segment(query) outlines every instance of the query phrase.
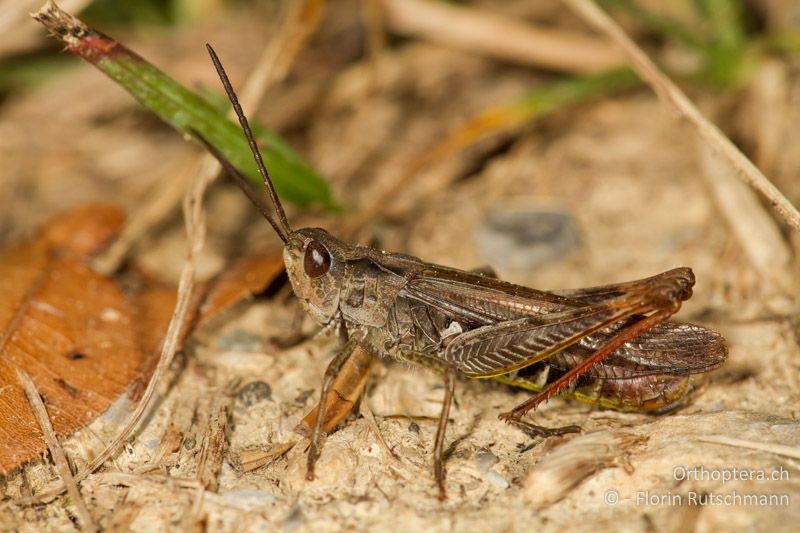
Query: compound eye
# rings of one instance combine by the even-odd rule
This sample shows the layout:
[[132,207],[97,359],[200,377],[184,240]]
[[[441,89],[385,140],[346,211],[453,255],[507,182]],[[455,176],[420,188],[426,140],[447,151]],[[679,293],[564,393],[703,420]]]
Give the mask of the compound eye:
[[328,251],[319,241],[311,240],[306,247],[304,255],[304,268],[306,275],[310,278],[317,278],[325,274],[329,271],[331,264],[331,257]]

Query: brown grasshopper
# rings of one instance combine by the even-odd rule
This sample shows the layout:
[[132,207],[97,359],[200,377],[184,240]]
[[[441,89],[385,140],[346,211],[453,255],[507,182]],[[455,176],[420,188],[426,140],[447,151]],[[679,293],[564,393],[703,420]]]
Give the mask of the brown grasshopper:
[[[197,136],[247,194],[284,243],[284,260],[291,286],[307,312],[320,324],[337,330],[342,346],[324,374],[319,406],[305,418],[310,435],[306,476],[311,481],[325,432],[341,421],[362,389],[370,357],[387,357],[443,372],[446,389],[434,443],[434,471],[440,499],[445,497],[443,445],[456,377],[487,378],[540,392],[499,417],[532,435],[547,436],[579,431],[578,427],[544,428],[521,420],[525,414],[557,393],[613,408],[646,411],[660,410],[673,405],[686,391],[690,374],[703,373],[722,365],[728,354],[722,335],[700,326],[667,321],[692,294],[695,277],[689,268],[676,268],[646,279],[598,287],[572,290],[542,291],[505,282],[488,275],[427,263],[415,257],[348,244],[319,228],[292,229],[268,175],[252,133],[225,72],[211,46],[206,46],[248,141],[271,200],[272,213],[233,166],[201,136]],[[330,404],[329,394],[340,386],[353,400],[344,407]]]

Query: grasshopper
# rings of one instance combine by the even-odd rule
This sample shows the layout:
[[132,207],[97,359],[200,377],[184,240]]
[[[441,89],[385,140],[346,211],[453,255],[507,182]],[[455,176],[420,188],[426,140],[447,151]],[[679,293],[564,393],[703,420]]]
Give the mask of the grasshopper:
[[[544,437],[578,431],[578,427],[545,428],[523,421],[523,415],[557,394],[608,407],[640,411],[659,411],[674,405],[688,389],[689,375],[706,372],[722,365],[728,354],[722,335],[702,326],[667,321],[691,295],[695,280],[691,268],[676,268],[642,280],[583,289],[542,291],[501,281],[493,276],[424,262],[416,257],[345,243],[321,228],[292,229],[270,179],[248,123],[229,80],[213,48],[206,46],[248,141],[272,205],[269,209],[236,169],[206,140],[196,135],[269,222],[284,244],[283,256],[289,281],[303,308],[321,325],[336,330],[342,346],[325,371],[318,406],[304,419],[310,440],[307,458],[307,478],[312,481],[324,434],[344,417],[363,387],[370,357],[386,357],[435,370],[444,374],[445,394],[436,432],[433,455],[434,473],[440,499],[445,499],[444,438],[457,378],[486,378],[538,392],[532,397],[499,417],[531,434]],[[342,388],[351,400],[343,407],[329,400],[333,391]]]

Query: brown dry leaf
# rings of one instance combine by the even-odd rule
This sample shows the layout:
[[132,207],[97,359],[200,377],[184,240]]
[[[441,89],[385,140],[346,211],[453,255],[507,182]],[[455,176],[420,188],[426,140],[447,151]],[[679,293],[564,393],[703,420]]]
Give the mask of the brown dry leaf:
[[120,207],[115,204],[107,203],[98,203],[79,207],[67,212],[54,216],[40,229],[39,238],[45,246],[53,250],[71,254],[79,258],[88,258],[99,251],[114,238],[122,226],[125,216]]
[[16,367],[20,367],[30,376],[45,399],[57,435],[63,436],[81,427],[105,410],[141,372],[145,359],[132,328],[135,310],[117,284],[96,274],[84,262],[88,254],[101,248],[119,229],[124,216],[118,208],[108,204],[88,206],[56,218],[43,229],[34,241],[18,245],[4,251],[0,257],[0,372],[0,433],[0,472],[5,472],[47,451],[40,430],[16,377]]
[[[31,376],[45,399],[56,433],[63,436],[80,429],[108,408],[124,391],[129,390],[134,402],[142,391],[157,362],[157,354],[176,302],[175,287],[145,282],[135,296],[128,298],[116,281],[103,277],[88,266],[87,261],[117,235],[125,217],[120,208],[111,204],[92,204],[53,218],[41,230],[35,240],[9,248],[0,257],[0,345],[0,473],[4,473],[46,452],[39,427],[16,377],[15,367],[20,367]],[[186,320],[181,336],[181,344],[196,323],[204,323],[242,299],[265,288],[283,269],[281,254],[268,254],[241,259],[204,290],[197,290],[189,307],[196,314],[204,295],[209,295],[197,320]]]
[[264,253],[240,259],[234,263],[214,280],[207,292],[199,313],[198,324],[205,324],[213,317],[229,309],[235,304],[245,298],[265,290],[284,269],[284,265],[281,251],[274,253]]

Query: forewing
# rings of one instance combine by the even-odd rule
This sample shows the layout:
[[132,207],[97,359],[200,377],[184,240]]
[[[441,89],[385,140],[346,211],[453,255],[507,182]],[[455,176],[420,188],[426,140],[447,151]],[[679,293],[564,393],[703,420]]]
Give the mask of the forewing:
[[[634,297],[663,280],[677,276],[693,281],[691,270],[683,268],[665,272],[643,280],[589,288],[547,292],[508,283],[481,275],[427,264],[413,275],[403,290],[405,296],[433,307],[465,326],[466,332],[448,344],[445,357],[466,374],[475,377],[495,376],[552,357],[548,363],[565,370],[575,366],[629,325],[643,317],[640,313],[651,309],[633,310],[641,301]],[[719,366],[727,358],[727,348],[721,334],[696,325],[666,322],[656,326],[618,349],[590,370],[590,375],[602,379],[624,379],[636,376],[663,374],[681,375],[704,372]]]
[[690,286],[694,284],[694,276],[690,268],[684,267],[679,267],[650,277],[632,281],[584,288],[551,290],[547,293],[586,304],[594,304],[606,301],[628,294],[640,291],[657,284],[666,278],[679,277],[685,278]]
[[554,312],[586,306],[586,304],[560,296],[505,282],[479,274],[460,271],[443,267],[429,266],[410,279],[403,289],[407,296],[438,308],[442,311],[453,314],[453,320],[462,319],[472,325],[485,325],[528,317],[543,316]]
[[617,300],[601,304],[551,314],[540,317],[529,317],[478,328],[459,335],[449,343],[443,355],[444,359],[468,377],[491,377],[505,374],[538,362],[574,344],[584,337],[609,326],[641,310],[637,302],[623,305]]

